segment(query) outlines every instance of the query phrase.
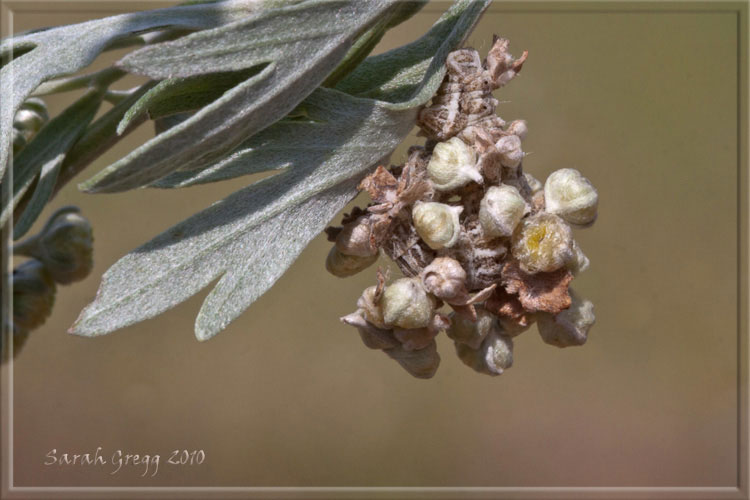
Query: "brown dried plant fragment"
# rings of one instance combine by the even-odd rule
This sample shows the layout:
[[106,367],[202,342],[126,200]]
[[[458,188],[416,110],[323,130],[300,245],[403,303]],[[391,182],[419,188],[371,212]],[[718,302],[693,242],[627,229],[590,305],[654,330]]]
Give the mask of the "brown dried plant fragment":
[[528,327],[533,321],[533,317],[523,306],[518,297],[507,292],[504,288],[500,287],[495,289],[493,294],[484,304],[485,309],[496,316],[504,318],[511,321],[519,327]]
[[374,173],[369,175],[359,184],[358,189],[367,191],[373,201],[378,204],[386,203],[395,204],[397,200],[397,190],[400,182],[383,166],[378,166]]
[[572,272],[564,268],[551,272],[540,272],[532,274],[524,272],[517,261],[512,260],[503,265],[502,276],[502,283],[509,294],[517,294],[520,302],[525,310],[529,312],[542,311],[557,314],[571,305],[571,298],[568,292],[568,287],[573,278]]

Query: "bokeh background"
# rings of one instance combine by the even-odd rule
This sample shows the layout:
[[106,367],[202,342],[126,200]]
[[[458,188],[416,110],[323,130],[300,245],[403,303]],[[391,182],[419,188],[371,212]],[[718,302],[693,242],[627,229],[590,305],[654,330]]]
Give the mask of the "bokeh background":
[[[494,33],[510,38],[513,52],[530,51],[521,76],[496,93],[504,119],[525,118],[530,125],[524,169],[542,180],[555,168],[579,168],[600,191],[600,214],[596,225],[575,235],[593,265],[573,282],[577,292],[595,302],[597,321],[584,347],[561,349],[542,343],[535,327],[515,340],[515,366],[497,379],[477,374],[459,361],[447,336],[437,338],[443,363],[430,381],[416,380],[383,354],[366,348],[355,331],[337,320],[354,309],[359,293],[374,282],[374,267],[346,281],[327,275],[323,264],[330,245],[319,236],[272,289],[216,338],[201,344],[193,336],[193,322],[206,291],[161,316],[104,337],[87,339],[65,333],[80,311],[94,296],[102,273],[122,255],[181,220],[251,182],[248,178],[178,191],[144,190],[112,195],[82,195],[72,182],[51,204],[40,221],[61,205],[78,204],[94,226],[96,267],[89,279],[59,290],[53,315],[30,339],[14,363],[14,485],[31,486],[733,486],[737,476],[737,19],[729,12],[617,11],[595,2],[577,10],[496,3],[483,18],[468,43],[485,53]],[[145,467],[75,467],[43,466],[47,453],[93,453],[100,446],[106,459],[116,452],[162,455],[158,475],[142,477]],[[75,8],[52,2],[14,10],[14,30],[76,22],[108,14],[90,4]],[[385,37],[377,52],[403,44],[425,32],[448,4],[438,1]],[[79,182],[149,138],[153,130],[144,125],[75,180]],[[205,450],[206,460],[201,466],[167,466],[166,459],[174,449]],[[72,94],[48,99],[53,112],[71,100]],[[395,152],[392,163],[401,163],[412,138]],[[123,80],[118,88],[127,88],[137,80]]]

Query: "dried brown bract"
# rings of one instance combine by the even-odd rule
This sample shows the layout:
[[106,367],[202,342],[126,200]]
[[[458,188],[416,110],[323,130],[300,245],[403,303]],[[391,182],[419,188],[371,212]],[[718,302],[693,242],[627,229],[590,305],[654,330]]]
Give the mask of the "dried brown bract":
[[[588,259],[574,241],[569,222],[581,227],[595,220],[598,197],[592,184],[576,171],[567,168],[552,174],[545,185],[523,171],[522,142],[529,130],[525,121],[516,119],[508,124],[494,113],[499,102],[491,93],[511,81],[520,71],[527,58],[526,51],[517,59],[510,54],[508,41],[497,36],[484,62],[473,48],[451,52],[446,61],[446,76],[430,105],[420,112],[417,123],[427,140],[424,146],[411,146],[406,164],[387,168],[381,165],[358,185],[373,201],[367,208],[357,208],[343,217],[342,226],[326,229],[339,267],[331,271],[338,276],[348,275],[370,264],[380,250],[395,262],[405,277],[389,283],[379,270],[377,285],[367,288],[357,302],[357,311],[341,319],[356,328],[367,347],[382,350],[417,378],[432,377],[440,363],[434,338],[443,330],[454,341],[459,359],[480,373],[499,375],[513,364],[513,338],[538,321],[543,341],[558,346],[583,344],[594,321],[592,304],[569,293],[569,285],[575,274],[588,268]],[[444,304],[455,311],[448,317],[439,311]],[[545,195],[555,198],[545,204]]]

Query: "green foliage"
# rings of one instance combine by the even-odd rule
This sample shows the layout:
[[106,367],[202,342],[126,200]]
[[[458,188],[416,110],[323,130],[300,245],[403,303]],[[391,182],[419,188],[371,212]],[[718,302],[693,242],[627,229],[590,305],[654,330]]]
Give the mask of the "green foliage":
[[[57,28],[4,41],[0,53],[9,61],[9,48],[37,47],[4,65],[0,79],[3,90],[10,85],[9,67],[27,60],[33,71],[13,83],[20,89],[2,112],[3,144],[16,107],[43,81],[78,71],[111,43],[151,29],[163,30],[156,40],[178,36],[168,30],[204,30],[135,50],[120,61],[116,67],[160,80],[140,87],[92,124],[82,124],[63,161],[42,168],[41,193],[26,206],[38,210],[49,197],[56,176],[65,181],[147,116],[155,120],[161,133],[94,176],[81,187],[89,191],[112,192],[147,186],[175,188],[276,169],[278,173],[239,191],[173,227],[122,258],[105,273],[96,300],[86,308],[70,331],[83,335],[100,335],[156,315],[183,301],[218,279],[196,319],[196,336],[201,340],[213,337],[275,283],[304,248],[356,193],[355,187],[366,171],[392,152],[413,127],[418,109],[429,101],[442,80],[446,55],[461,45],[491,0],[457,0],[423,38],[377,57],[364,58],[388,29],[414,14],[423,2],[338,0],[272,1],[231,0],[159,10],[154,18],[141,13],[83,23],[78,29]],[[42,70],[40,60],[58,57],[64,62]],[[53,45],[80,47],[54,54]],[[250,15],[240,15],[242,5],[256,8]],[[96,93],[101,97],[107,84],[99,82]],[[91,34],[81,33],[84,24]]]

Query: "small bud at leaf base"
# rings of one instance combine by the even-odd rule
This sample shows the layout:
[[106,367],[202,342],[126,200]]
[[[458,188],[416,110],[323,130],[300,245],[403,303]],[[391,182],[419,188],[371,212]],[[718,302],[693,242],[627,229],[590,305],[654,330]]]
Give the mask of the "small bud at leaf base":
[[508,185],[490,186],[481,202],[478,217],[485,234],[490,238],[510,236],[529,208],[525,201],[516,188]]
[[435,300],[429,296],[418,278],[403,278],[395,281],[390,285],[386,287],[381,298],[381,305],[385,324],[405,329],[411,329],[427,327],[435,311]]
[[546,180],[544,189],[545,195],[546,211],[558,215],[572,224],[585,225],[592,223],[596,219],[598,206],[598,193],[591,183],[576,170],[567,168],[554,171]]
[[28,131],[32,135],[41,129],[45,122],[45,118],[35,111],[28,109],[20,109],[16,114],[13,121],[13,126],[25,132]]
[[459,215],[463,209],[462,207],[455,207],[440,203],[432,202],[418,203],[414,206],[412,213],[413,223],[417,232],[422,239],[430,248],[435,249],[448,248],[454,245],[458,240],[460,233],[460,228]]
[[75,212],[66,212],[59,215],[50,220],[40,236],[39,244],[34,252],[34,256],[43,262],[56,282],[63,284],[67,284],[84,279],[90,272],[93,266],[93,239],[91,226],[87,219]]
[[44,265],[36,259],[31,259],[17,267],[13,272],[12,280],[13,296],[13,324],[20,330],[34,330],[43,324],[51,313],[55,301],[56,285]]
[[447,191],[461,187],[472,181],[482,183],[482,177],[476,167],[476,154],[473,148],[465,143],[459,137],[454,137],[445,142],[438,143],[435,147],[427,167],[428,175],[436,190]]

